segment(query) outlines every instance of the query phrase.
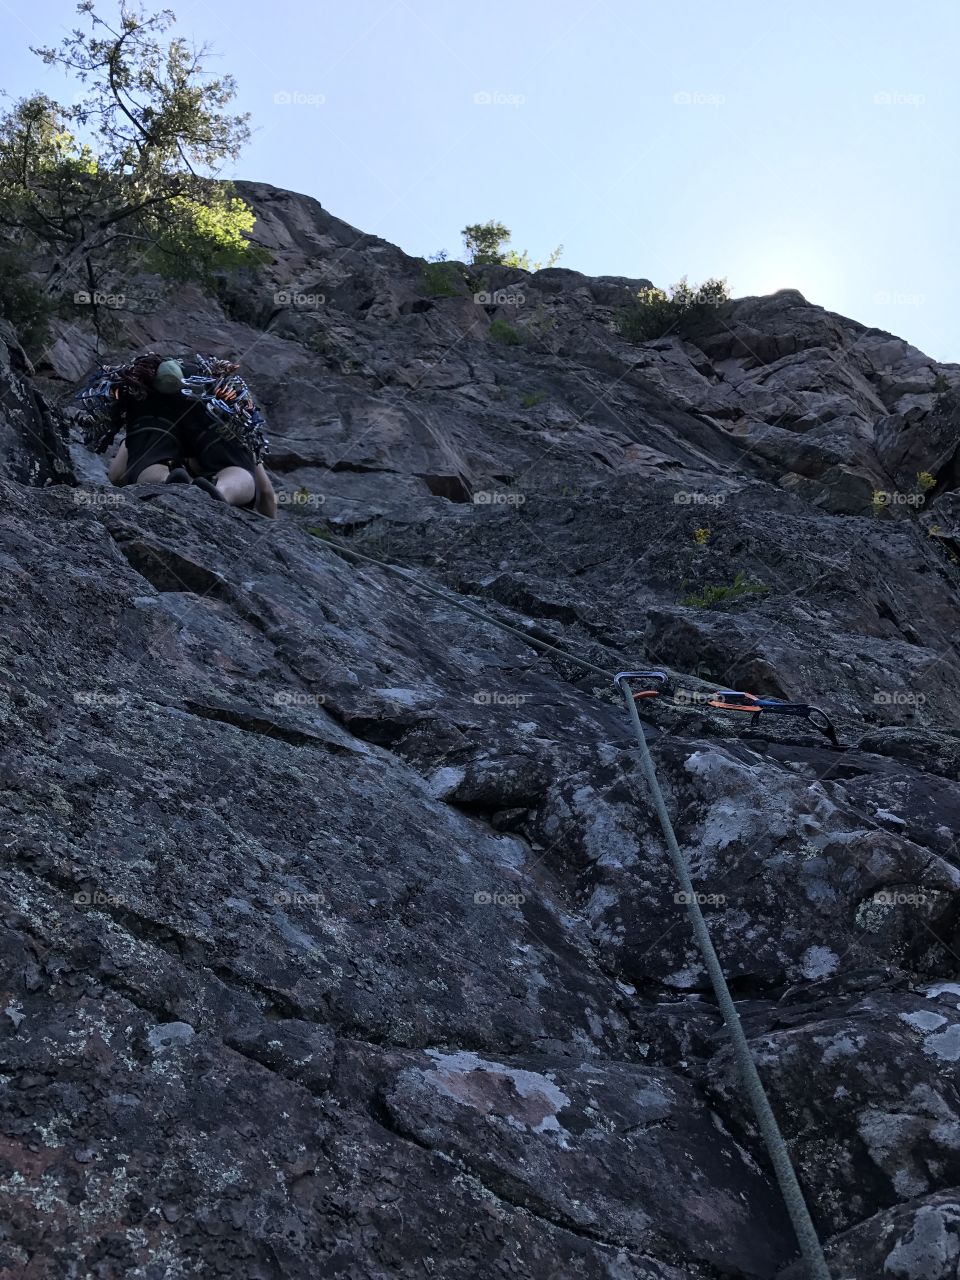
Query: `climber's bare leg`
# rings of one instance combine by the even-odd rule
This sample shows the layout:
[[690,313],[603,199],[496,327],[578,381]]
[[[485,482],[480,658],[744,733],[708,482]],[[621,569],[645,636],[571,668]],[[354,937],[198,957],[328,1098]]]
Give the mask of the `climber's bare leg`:
[[221,492],[226,501],[232,505],[245,506],[253,502],[256,494],[256,487],[254,477],[245,468],[231,466],[223,469],[216,474],[215,481],[217,489]]
[[123,442],[108,468],[108,478],[113,485],[120,486],[126,482],[126,475],[128,468],[128,453],[126,443]]
[[162,463],[149,466],[142,471],[131,483],[140,484],[165,483],[170,472],[170,464]]

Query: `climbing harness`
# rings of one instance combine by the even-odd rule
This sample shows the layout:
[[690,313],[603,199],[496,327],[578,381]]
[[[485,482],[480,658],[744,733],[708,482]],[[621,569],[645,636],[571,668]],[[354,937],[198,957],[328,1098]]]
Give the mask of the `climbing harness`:
[[832,721],[820,708],[810,704],[764,697],[741,691],[723,690],[707,693],[680,688],[674,685],[667,673],[661,670],[645,670],[628,673],[631,679],[657,682],[662,687],[635,691],[632,696],[636,701],[664,696],[672,699],[675,706],[699,705],[713,709],[744,713],[755,717],[754,723],[758,723],[763,714],[796,716],[804,718],[816,729],[828,738],[834,747],[840,749],[839,739]]
[[[638,697],[630,691],[630,681],[655,679],[665,686],[668,681],[666,672],[626,671],[614,674],[574,654],[532,636],[421,582],[411,571],[350,549],[325,536],[324,545],[349,559],[370,563],[399,577],[409,585],[485,623],[517,636],[534,648],[557,655],[589,671],[613,680],[623,697],[639,744],[641,767],[653,801],[673,870],[684,894],[686,909],[732,1046],[743,1089],[755,1115],[803,1258],[808,1280],[831,1280],[824,1253],[784,1140],[755,1063],[674,830],[638,713]],[[778,705],[791,708],[786,714],[802,714],[819,709],[790,703]],[[718,699],[753,698],[748,694],[724,690],[714,696]],[[656,696],[661,690],[640,690],[640,697]],[[775,711],[777,707],[759,706],[758,711]],[[724,709],[743,710],[738,704]]]

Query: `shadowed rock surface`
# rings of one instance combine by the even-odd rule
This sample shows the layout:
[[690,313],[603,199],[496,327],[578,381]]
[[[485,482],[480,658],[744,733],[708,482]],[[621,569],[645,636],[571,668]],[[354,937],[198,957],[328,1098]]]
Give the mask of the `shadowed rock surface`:
[[451,265],[440,295],[420,261],[333,218],[310,198],[243,183],[275,262],[263,280],[232,281],[214,298],[186,288],[168,309],[132,322],[128,347],[184,344],[238,354],[268,415],[280,514],[274,522],[212,502],[190,486],[112,490],[100,459],[64,442],[55,401],[93,360],[90,333],[67,324],[33,377],[8,331],[0,352],[0,1276],[59,1277],[526,1277],[530,1280],[800,1280],[793,1241],[667,861],[621,704],[607,681],[336,553],[324,538],[415,568],[421,579],[538,638],[553,638],[605,670],[665,665],[692,691],[724,687],[816,702],[837,721],[845,751],[787,717],[751,725],[701,706],[640,705],[677,833],[837,1280],[948,1280],[960,1258],[960,855],[960,671],[960,367],[935,363],[900,339],[822,310],[792,291],[728,303],[687,335],[631,346],[613,319],[643,280]]

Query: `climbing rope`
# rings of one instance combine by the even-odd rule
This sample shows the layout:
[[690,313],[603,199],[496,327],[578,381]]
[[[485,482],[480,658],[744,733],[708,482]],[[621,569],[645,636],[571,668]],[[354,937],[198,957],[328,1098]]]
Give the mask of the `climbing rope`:
[[525,643],[543,651],[551,652],[601,676],[608,680],[613,678],[611,672],[578,656],[530,635],[521,629],[501,621],[452,597],[447,593],[428,586],[418,579],[408,570],[351,549],[323,535],[322,541],[333,550],[350,558],[366,562],[388,571],[399,577],[407,583],[482,622],[493,625],[522,639]]
[[785,1143],[758,1072],[677,840],[639,717],[636,701],[629,690],[629,679],[639,673],[621,672],[614,679],[623,696],[640,745],[641,767],[650,791],[676,877],[681,886],[695,937],[706,967],[716,999],[732,1042],[734,1056],[746,1094],[752,1107],[774,1168],[775,1175],[803,1257],[810,1280],[831,1280],[824,1254]]
[[376,566],[398,576],[409,585],[477,619],[521,638],[524,642],[545,652],[550,652],[613,682],[622,695],[639,744],[641,768],[651,795],[675,875],[681,887],[697,945],[701,953],[723,1020],[732,1042],[734,1058],[747,1099],[752,1107],[805,1264],[808,1280],[831,1280],[824,1253],[784,1140],[756,1066],[718,956],[716,952],[674,830],[638,712],[636,699],[629,687],[630,679],[649,678],[650,672],[610,672],[576,655],[536,638],[420,581],[408,570],[348,548],[325,536],[323,540],[335,553]]

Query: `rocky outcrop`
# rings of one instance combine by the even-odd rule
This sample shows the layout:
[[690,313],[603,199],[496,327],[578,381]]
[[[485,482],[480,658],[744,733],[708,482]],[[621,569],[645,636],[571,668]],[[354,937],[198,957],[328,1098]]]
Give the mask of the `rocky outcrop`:
[[[550,636],[603,669],[665,665],[690,689],[729,687],[818,702],[839,724],[842,751],[799,720],[744,725],[700,705],[641,707],[668,804],[758,1063],[836,1275],[847,1280],[944,1280],[956,1270],[960,1047],[958,567],[955,366],[938,366],[900,340],[823,311],[792,291],[730,303],[689,334],[631,347],[616,332],[615,312],[642,282],[563,271],[434,270],[290,193],[246,183],[275,265],[263,280],[234,280],[215,298],[187,289],[166,309],[134,321],[130,345],[191,344],[238,353],[269,415],[277,521],[219,506],[191,487],[111,490],[98,460],[73,441],[74,473],[57,466],[61,421],[48,408],[93,349],[83,329],[65,326],[33,381],[8,347],[0,484],[0,927],[0,1274],[297,1277],[505,1276],[670,1280],[799,1278],[792,1237],[674,884],[613,684],[524,642]],[[420,579],[520,630],[509,634],[337,553],[332,541],[415,568]]]
[[25,376],[28,362],[12,328],[6,321],[0,320],[0,476],[31,486],[72,483],[73,475],[65,424],[57,418],[44,398]]

